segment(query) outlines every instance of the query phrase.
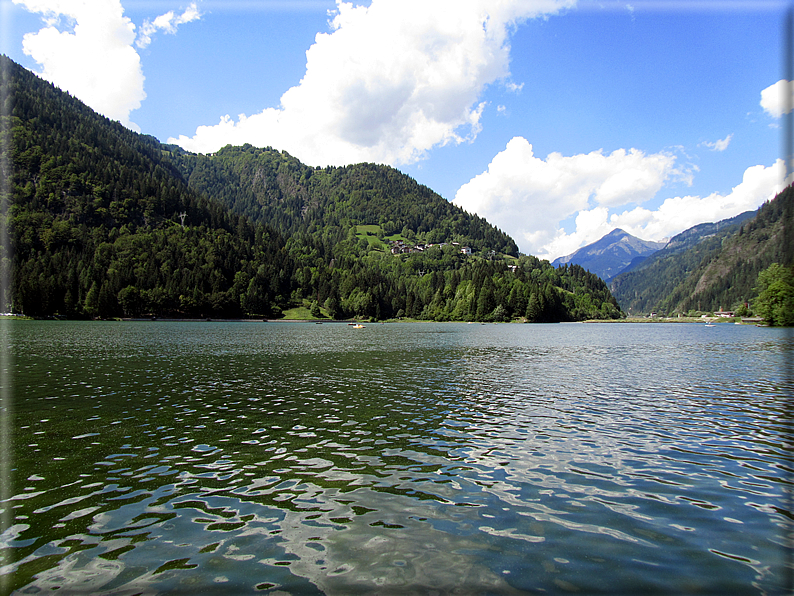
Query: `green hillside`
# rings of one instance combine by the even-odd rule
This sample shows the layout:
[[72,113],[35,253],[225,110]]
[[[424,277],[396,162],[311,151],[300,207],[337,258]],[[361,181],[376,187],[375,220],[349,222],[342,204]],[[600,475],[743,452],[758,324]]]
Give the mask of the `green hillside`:
[[[11,167],[3,217],[11,240],[1,256],[4,269],[12,274],[13,283],[3,298],[4,309],[33,316],[99,317],[146,316],[217,317],[278,317],[284,312],[308,312],[314,317],[385,319],[403,317],[431,320],[509,320],[554,321],[620,317],[616,303],[603,281],[577,267],[556,268],[533,257],[515,258],[515,242],[480,218],[470,216],[392,168],[367,164],[316,170],[272,149],[226,148],[214,156],[191,155],[113,123],[6,58],[0,57],[5,74],[2,159]],[[402,240],[405,253],[392,255],[390,240]],[[463,245],[473,248],[474,255],[462,254]]]
[[7,222],[14,262],[4,256],[4,265],[13,271],[12,295],[4,297],[6,305],[29,316],[65,315],[70,317],[163,314],[238,316],[244,312],[270,314],[292,291],[291,281],[278,276],[290,267],[283,236],[269,226],[256,226],[188,188],[155,139],[136,134],[94,113],[81,103],[3,57],[8,83],[3,100],[11,104],[10,116],[1,124],[12,167]]
[[791,234],[786,233],[786,221],[790,221],[794,198],[794,188],[788,187],[773,199],[761,206],[751,219],[742,216],[714,224],[703,224],[686,231],[672,239],[666,248],[652,255],[636,269],[618,276],[610,283],[611,290],[624,310],[633,315],[657,312],[665,314],[688,313],[692,311],[714,311],[720,308],[734,309],[751,300],[757,293],[755,289],[759,273],[773,263],[790,264],[792,260]]
[[511,238],[478,216],[469,214],[411,178],[391,167],[365,163],[342,167],[310,168],[288,154],[269,148],[261,149],[246,145],[242,147],[227,146],[211,156],[189,154],[174,146],[172,159],[192,188],[221,202],[234,212],[248,216],[255,222],[266,222],[288,235],[299,233],[314,233],[327,227],[348,228],[353,225],[379,225],[387,236],[400,233],[424,244],[456,241],[479,252],[492,250],[517,257],[518,248]]

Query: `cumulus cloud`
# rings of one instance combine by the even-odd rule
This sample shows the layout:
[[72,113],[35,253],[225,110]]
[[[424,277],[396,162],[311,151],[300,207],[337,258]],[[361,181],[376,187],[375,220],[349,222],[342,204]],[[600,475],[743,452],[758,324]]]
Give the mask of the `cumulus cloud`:
[[133,45],[143,48],[149,44],[154,33],[161,30],[167,33],[175,33],[177,26],[197,19],[201,16],[193,2],[180,16],[171,11],[151,21],[145,21],[136,38],[136,26],[125,15],[121,0],[13,0],[14,3],[42,16],[45,26],[37,32],[23,36],[23,51],[41,65],[40,76],[72,94],[98,112],[136,131],[141,129],[130,120],[130,113],[139,107],[146,96],[140,58]]
[[41,65],[40,75],[62,89],[67,90],[97,111],[135,130],[140,130],[129,118],[131,111],[139,107],[146,95],[143,88],[144,79],[139,56],[132,46],[135,39],[135,26],[123,13],[123,8],[119,0],[13,0],[17,4],[24,6],[28,11],[42,14],[46,26],[37,32],[26,34],[23,39],[23,51]]
[[[489,165],[487,170],[457,190],[454,202],[466,210],[478,214],[514,237],[524,252],[546,257],[554,250],[563,250],[590,237],[560,238],[559,223],[576,214],[589,211],[591,206],[598,209],[593,213],[607,213],[609,208],[633,203],[640,204],[652,198],[668,179],[682,176],[682,172],[675,167],[675,156],[665,153],[647,155],[636,149],[619,149],[606,156],[601,150],[567,157],[553,152],[544,160],[535,156],[531,144],[522,137],[514,137]],[[582,218],[594,217],[585,213]]]
[[180,15],[176,15],[174,11],[170,11],[157,17],[152,21],[146,19],[141,27],[136,44],[140,48],[145,48],[152,42],[152,35],[158,31],[162,31],[169,34],[175,34],[179,25],[191,22],[200,18],[202,14],[198,11],[195,1]]
[[638,237],[654,240],[661,240],[700,223],[719,221],[759,207],[765,201],[771,199],[793,180],[786,178],[784,161],[780,158],[771,166],[756,165],[746,169],[741,182],[726,195],[713,193],[705,197],[691,196],[667,198],[657,210],[652,211],[639,207],[616,214],[611,215],[609,219],[609,230],[619,227]]
[[[699,223],[724,219],[755,208],[784,188],[785,173],[782,159],[769,167],[759,165],[746,169],[741,183],[725,196],[715,193],[705,197],[691,196],[669,198],[653,211],[641,205],[653,198],[667,181],[688,179],[688,173],[675,165],[675,155],[666,153],[646,154],[635,149],[614,151],[607,156],[600,151],[566,157],[554,152],[544,160],[536,157],[527,139],[516,137],[492,160],[487,170],[458,189],[454,202],[468,211],[477,213],[512,236],[524,252],[549,260],[572,253],[577,249],[600,238],[615,228],[620,228],[640,238],[659,241]],[[568,233],[562,229],[561,223],[574,216],[575,231]]]
[[270,107],[255,115],[222,116],[218,124],[199,127],[194,135],[168,139],[194,152],[212,152],[227,144],[271,145],[286,150],[312,165],[332,165],[368,161],[397,165],[417,162],[433,147],[472,140],[478,133],[484,104],[477,100],[485,86],[509,77],[509,34],[515,25],[525,19],[552,14],[575,3],[569,0],[373,0],[368,7],[337,0],[329,33],[319,33],[307,52],[306,73],[300,83],[283,94],[279,107]]
[[790,81],[783,79],[762,90],[760,104],[763,109],[770,115],[775,118],[781,118],[785,113],[789,113],[794,105],[794,81]]
[[713,151],[721,152],[726,150],[732,139],[733,134],[729,134],[725,139],[718,140],[714,142],[704,142],[700,145],[702,145],[709,148]]

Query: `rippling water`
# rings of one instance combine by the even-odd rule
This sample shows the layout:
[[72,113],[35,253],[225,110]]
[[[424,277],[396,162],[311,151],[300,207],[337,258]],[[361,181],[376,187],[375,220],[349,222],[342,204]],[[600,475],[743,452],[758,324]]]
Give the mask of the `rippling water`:
[[5,448],[12,470],[5,482],[0,567],[1,592],[24,594],[470,594],[692,594],[783,594],[791,584],[792,465],[785,366],[793,344],[784,330],[729,325],[499,325],[421,324],[371,325],[358,331],[344,324],[230,323],[94,323],[13,321],[2,327],[12,388],[4,394],[4,426],[14,438]]

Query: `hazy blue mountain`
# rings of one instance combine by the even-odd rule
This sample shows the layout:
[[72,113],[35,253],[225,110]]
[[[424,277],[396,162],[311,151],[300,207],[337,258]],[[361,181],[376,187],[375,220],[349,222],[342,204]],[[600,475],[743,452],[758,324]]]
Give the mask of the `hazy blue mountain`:
[[645,258],[664,247],[665,243],[642,240],[629,234],[621,229],[617,228],[597,241],[579,249],[571,254],[554,260],[552,265],[557,266],[565,264],[577,264],[605,280],[609,279],[617,275],[639,258]]

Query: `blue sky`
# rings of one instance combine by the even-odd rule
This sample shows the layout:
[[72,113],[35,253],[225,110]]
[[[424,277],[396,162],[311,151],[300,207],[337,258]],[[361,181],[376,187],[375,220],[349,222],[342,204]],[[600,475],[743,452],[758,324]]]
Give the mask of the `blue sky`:
[[550,259],[565,255],[618,227],[646,240],[661,240],[703,221],[716,221],[759,206],[784,186],[781,139],[783,92],[792,93],[783,73],[783,23],[788,3],[775,1],[662,0],[625,2],[576,0],[375,0],[349,3],[319,0],[2,0],[2,52],[84,101],[93,108],[131,128],[197,152],[213,152],[223,145],[246,143],[283,149],[310,165],[337,165],[367,161],[391,164],[470,212],[474,211],[513,236],[523,252]]

